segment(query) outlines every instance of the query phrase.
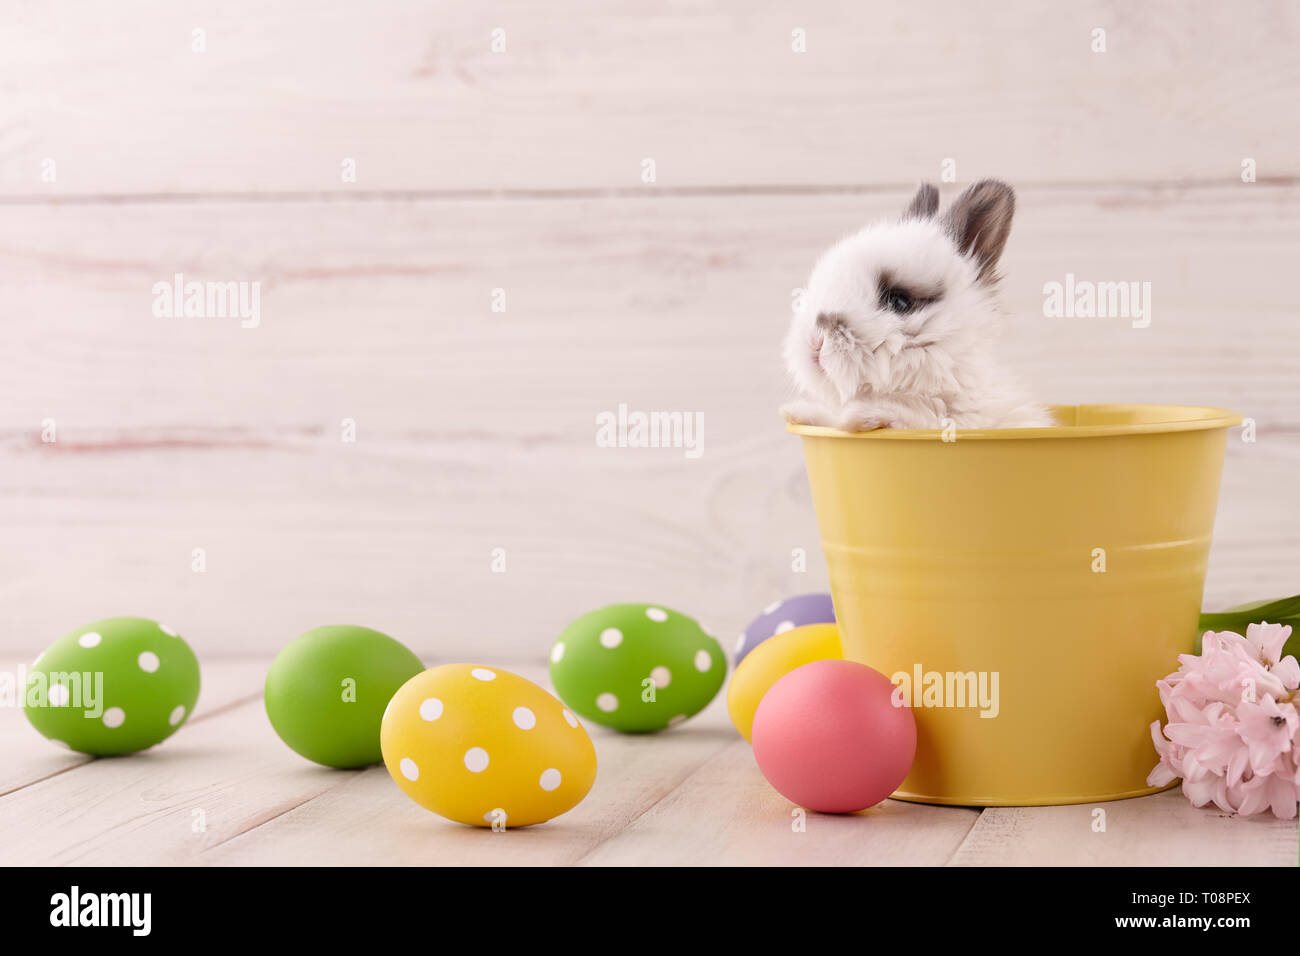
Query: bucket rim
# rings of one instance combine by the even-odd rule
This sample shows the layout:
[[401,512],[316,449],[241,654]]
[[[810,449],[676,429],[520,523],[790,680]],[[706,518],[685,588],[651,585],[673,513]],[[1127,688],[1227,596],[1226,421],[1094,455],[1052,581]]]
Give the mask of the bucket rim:
[[[1149,420],[1153,412],[1161,418],[1139,422],[1081,425],[1057,425],[1044,427],[955,430],[962,440],[984,440],[1069,439],[1224,429],[1242,424],[1243,416],[1238,412],[1218,407],[1120,403],[1108,404],[1047,405],[1058,420],[1075,420],[1082,412],[1114,414],[1140,409]],[[848,432],[829,427],[785,423],[788,432],[806,437],[838,438],[873,441],[884,440],[941,440],[947,431],[942,429],[880,429],[862,432]]]

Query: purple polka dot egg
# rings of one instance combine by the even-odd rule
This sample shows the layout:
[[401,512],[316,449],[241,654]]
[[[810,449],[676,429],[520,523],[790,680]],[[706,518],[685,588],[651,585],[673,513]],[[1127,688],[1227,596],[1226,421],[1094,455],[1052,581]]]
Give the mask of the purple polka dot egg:
[[788,598],[769,605],[748,626],[738,638],[735,649],[735,662],[737,666],[743,658],[759,644],[773,636],[806,625],[836,622],[831,595],[823,593],[809,593]]

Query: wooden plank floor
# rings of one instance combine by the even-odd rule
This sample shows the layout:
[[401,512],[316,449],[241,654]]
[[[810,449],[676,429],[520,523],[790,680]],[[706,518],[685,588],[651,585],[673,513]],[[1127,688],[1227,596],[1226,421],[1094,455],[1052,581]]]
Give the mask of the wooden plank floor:
[[[309,764],[283,746],[266,720],[260,697],[267,659],[206,661],[203,696],[189,725],[158,748],[132,757],[89,759],[63,751],[39,737],[17,709],[0,709],[0,833],[0,865],[596,865],[600,866],[729,865],[1297,865],[1297,823],[1264,818],[1242,819],[1189,805],[1178,791],[1105,804],[1106,831],[1094,831],[1095,806],[990,809],[946,808],[891,801],[853,816],[808,815],[803,833],[792,827],[795,809],[763,781],[749,750],[728,724],[721,695],[704,713],[676,730],[652,736],[627,736],[591,727],[600,762],[596,786],[577,809],[540,827],[500,833],[448,823],[403,797],[382,767],[338,772]],[[544,666],[517,662],[505,667],[547,686]]]

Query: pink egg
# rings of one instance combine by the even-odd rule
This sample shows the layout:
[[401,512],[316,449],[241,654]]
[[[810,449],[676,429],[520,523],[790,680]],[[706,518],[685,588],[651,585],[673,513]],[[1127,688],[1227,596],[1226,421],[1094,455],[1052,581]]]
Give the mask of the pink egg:
[[760,770],[775,789],[797,805],[820,812],[850,813],[876,805],[898,788],[910,769],[916,750],[916,725],[909,707],[893,705],[894,685],[881,673],[862,664],[845,660],[824,660],[802,665],[776,681],[760,701],[753,721],[752,748]]

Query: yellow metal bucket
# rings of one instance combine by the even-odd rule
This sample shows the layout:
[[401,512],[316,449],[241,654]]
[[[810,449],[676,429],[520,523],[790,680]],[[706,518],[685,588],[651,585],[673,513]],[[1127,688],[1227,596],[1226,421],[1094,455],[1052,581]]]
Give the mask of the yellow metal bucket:
[[1154,792],[1144,780],[1157,761],[1147,727],[1163,715],[1154,682],[1177,668],[1177,655],[1193,651],[1228,430],[1242,421],[1238,413],[1216,408],[1137,405],[1054,406],[1058,427],[975,431],[885,430],[856,434],[809,426],[788,426],[801,437],[845,655],[895,678],[917,718],[918,740],[914,766],[894,796],[899,799],[957,805],[1044,805],[1104,801]]

